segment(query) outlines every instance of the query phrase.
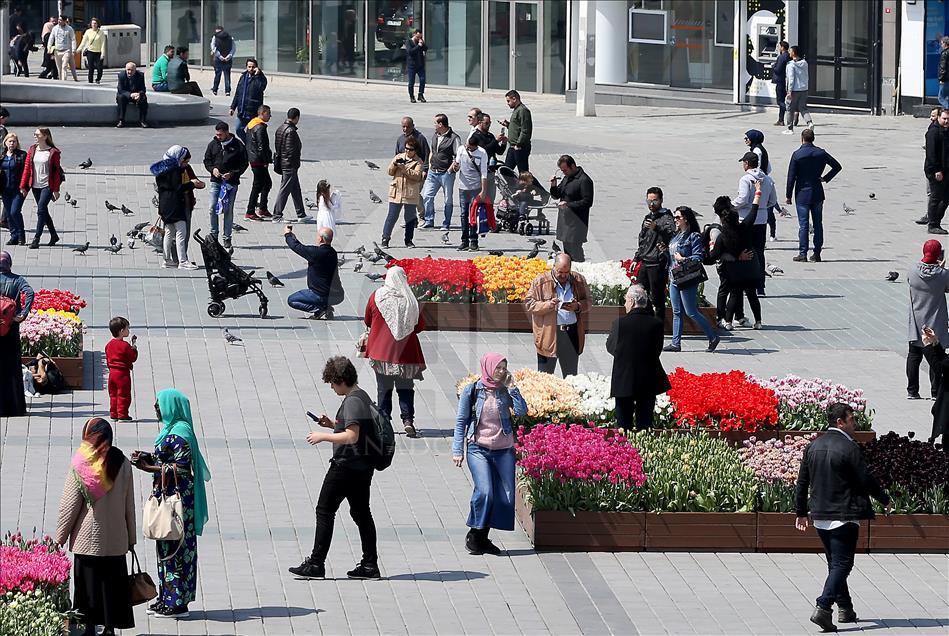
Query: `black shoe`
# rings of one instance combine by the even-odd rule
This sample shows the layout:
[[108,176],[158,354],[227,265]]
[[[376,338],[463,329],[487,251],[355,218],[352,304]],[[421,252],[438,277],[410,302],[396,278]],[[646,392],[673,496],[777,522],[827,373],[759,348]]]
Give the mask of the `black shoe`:
[[28,248],[29,249],[34,250],[39,248],[39,241],[38,239],[34,239],[30,244]]
[[147,123],[144,121],[142,121],[138,123],[140,123],[140,127],[143,128],[147,128],[149,127]]
[[794,262],[807,262],[807,256],[803,254],[800,254],[792,258],[793,263]]
[[762,297],[766,296],[766,294],[765,289],[761,288],[763,289],[756,290],[756,295],[760,297]]
[[348,578],[355,579],[381,579],[381,574],[376,564],[361,562],[352,570],[347,572]]
[[715,336],[709,343],[707,348],[707,352],[714,352],[719,344],[721,339],[719,336]]
[[153,617],[157,619],[166,618],[172,618],[176,619],[185,618],[190,615],[187,606],[182,606],[175,608],[169,608],[164,606],[155,612]]
[[922,399],[920,395],[917,393],[908,393],[907,395],[907,399],[912,400],[918,400]]
[[406,436],[413,439],[418,437],[417,430],[414,425],[414,418],[404,418],[402,421],[403,425],[403,429]]
[[477,530],[472,528],[466,536],[465,547],[468,553],[472,555],[480,555],[484,554],[483,546]]
[[820,254],[814,253],[809,259],[810,262],[822,262],[822,258],[821,258]]
[[411,241],[406,241],[405,243],[405,247],[408,248],[414,248],[417,246]]
[[664,346],[662,350],[662,351],[667,352],[680,352],[682,347],[671,344],[667,344],[669,345]]
[[224,239],[222,245],[224,249],[228,251],[228,253],[232,255],[233,254],[233,250],[232,243],[231,239]]
[[817,606],[810,618],[811,622],[819,626],[825,632],[836,632],[837,628],[832,619],[832,614],[831,610],[823,609]]
[[929,221],[928,216],[923,216],[915,221],[916,224],[923,225],[928,225]]
[[459,246],[459,251],[468,251],[469,249],[469,245],[465,243],[464,243]]
[[944,235],[949,234],[946,230],[941,227],[937,226],[935,227],[929,227],[928,232],[929,234],[940,235]]
[[289,568],[288,571],[298,577],[305,579],[321,579],[325,578],[325,566],[322,564],[317,564],[311,557],[307,557],[299,566]]
[[483,530],[482,533],[481,548],[484,554],[488,554],[497,556],[502,553],[501,549],[496,546],[487,536],[487,532]]
[[7,245],[16,245],[20,244],[20,240],[11,238],[6,244]]
[[147,606],[146,610],[146,614],[152,615],[164,608],[164,604],[159,600],[158,600]]
[[853,608],[842,608],[838,607],[838,613],[837,617],[838,623],[858,623],[858,618]]
[[414,104],[417,100],[413,97],[410,97],[410,102]]
[[47,245],[53,247],[51,246],[55,246],[58,243],[60,239],[58,235],[51,237],[50,240]]
[[226,97],[230,97],[231,96],[231,92],[230,91],[226,91],[225,94]]
[[427,103],[427,101],[424,96],[420,94],[418,98],[418,101],[422,103]]
[[211,89],[213,90],[211,91],[214,96],[217,96],[218,92],[219,91],[215,90]]
[[124,126],[124,122],[120,121],[116,124],[116,128],[123,128]]

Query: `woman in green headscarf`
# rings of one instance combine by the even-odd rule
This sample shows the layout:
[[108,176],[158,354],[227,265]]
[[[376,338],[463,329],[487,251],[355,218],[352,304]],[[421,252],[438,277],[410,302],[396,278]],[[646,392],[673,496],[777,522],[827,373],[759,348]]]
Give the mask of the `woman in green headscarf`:
[[156,497],[162,494],[162,471],[165,478],[165,495],[172,495],[176,491],[181,495],[184,517],[184,538],[180,541],[157,541],[159,580],[159,597],[146,611],[158,618],[183,618],[189,615],[188,604],[195,600],[197,571],[197,536],[201,534],[208,517],[208,509],[205,482],[210,480],[210,472],[201,452],[195,435],[189,399],[177,389],[165,389],[158,393],[155,408],[162,429],[155,440],[154,455],[133,452],[132,460],[139,469],[154,473],[153,493]]

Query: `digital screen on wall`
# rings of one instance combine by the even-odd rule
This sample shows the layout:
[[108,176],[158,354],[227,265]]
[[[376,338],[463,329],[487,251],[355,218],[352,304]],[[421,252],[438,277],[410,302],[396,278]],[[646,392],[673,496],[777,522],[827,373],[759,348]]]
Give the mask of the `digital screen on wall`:
[[666,44],[667,13],[663,11],[645,11],[629,10],[629,41]]

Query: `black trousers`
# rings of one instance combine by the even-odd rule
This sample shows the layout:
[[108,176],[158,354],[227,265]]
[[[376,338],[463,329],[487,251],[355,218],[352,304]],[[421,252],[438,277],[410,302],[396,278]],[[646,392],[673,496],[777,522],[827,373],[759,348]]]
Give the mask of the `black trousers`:
[[252,166],[253,182],[246,211],[247,214],[254,213],[258,205],[261,210],[268,211],[268,198],[272,185],[272,180],[269,173],[269,165]]
[[828,567],[828,574],[821,595],[817,598],[816,605],[824,610],[831,610],[835,602],[840,609],[852,609],[853,605],[848,586],[847,579],[853,568],[855,552],[860,526],[851,522],[832,530],[816,530],[824,546]]
[[[128,93],[122,92],[117,95],[116,100],[117,101],[119,114],[118,119],[121,123],[125,121],[127,107],[133,101]],[[148,103],[146,98],[143,96],[134,102],[138,107],[139,113],[139,122],[145,122],[148,108]]]
[[[720,281],[716,298],[716,320],[725,320],[729,298],[733,291],[724,273],[722,264],[717,264],[716,269],[719,275]],[[734,319],[741,320],[744,316],[742,298],[739,292],[736,304],[733,309],[733,315]]]
[[[615,408],[618,427],[627,430],[632,430],[634,421],[636,430],[647,430],[652,428],[656,396],[632,396],[615,398]],[[635,419],[631,419],[634,415]]]
[[[758,259],[761,273],[765,271],[765,249],[767,241],[767,224],[756,224],[752,228],[753,251]],[[764,290],[765,286],[763,277],[759,290]]]
[[668,269],[663,265],[652,265],[642,264],[638,281],[643,286],[649,297],[649,304],[653,309],[654,315],[665,323],[666,311],[665,312],[666,296],[666,290],[668,282]]
[[85,55],[87,60],[88,76],[88,83],[100,82],[103,72],[103,59],[102,54],[86,50]]
[[505,165],[512,169],[516,167],[518,172],[529,171],[529,158],[531,150],[530,143],[522,144],[519,149],[515,149],[513,145],[509,146],[505,159]]
[[778,121],[783,122],[787,106],[786,101],[787,94],[786,83],[782,77],[776,84],[776,95],[777,103],[779,108]]
[[570,256],[573,262],[585,262],[585,255],[582,241],[568,241],[564,240],[563,251]]
[[761,306],[755,289],[751,288],[740,289],[732,288],[727,303],[725,320],[730,323],[737,315],[739,320],[743,317],[742,300],[742,292],[747,297],[749,306],[756,322],[761,322]]
[[932,178],[929,182],[930,186],[930,190],[927,213],[929,228],[941,227],[940,226],[949,205],[949,187],[947,187],[947,179],[949,179],[949,174],[945,174],[943,181],[938,181]]
[[537,353],[538,371],[553,374],[556,369],[557,361],[560,360],[560,365],[562,376],[577,375],[579,355],[578,328],[576,323],[568,326],[566,330],[562,330],[558,324],[556,335],[556,357],[548,357]]
[[311,557],[317,564],[324,564],[331,544],[336,513],[344,499],[349,502],[351,517],[358,527],[360,536],[363,562],[369,564],[377,564],[376,530],[370,508],[370,490],[373,470],[354,470],[332,464],[325,476],[316,509],[316,531],[313,550]]
[[[924,356],[924,347],[910,343],[908,346],[908,350],[906,362],[907,393],[911,395],[919,395],[919,369]],[[930,388],[930,395],[935,399],[939,393],[941,382],[941,374],[939,368],[929,365]]]
[[775,208],[770,206],[768,213],[767,223],[769,230],[769,234],[772,239],[774,239],[776,235],[776,223]]

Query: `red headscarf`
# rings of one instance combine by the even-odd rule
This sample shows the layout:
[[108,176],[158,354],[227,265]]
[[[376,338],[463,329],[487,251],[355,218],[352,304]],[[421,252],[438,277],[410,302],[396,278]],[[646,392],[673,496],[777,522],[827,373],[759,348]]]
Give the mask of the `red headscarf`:
[[484,386],[489,389],[496,389],[500,387],[501,383],[495,380],[493,376],[499,364],[507,359],[499,353],[490,352],[483,354],[480,361],[481,377],[481,381]]
[[939,240],[931,239],[925,242],[923,246],[923,255],[922,262],[928,264],[935,264],[939,262],[942,251],[942,245]]

